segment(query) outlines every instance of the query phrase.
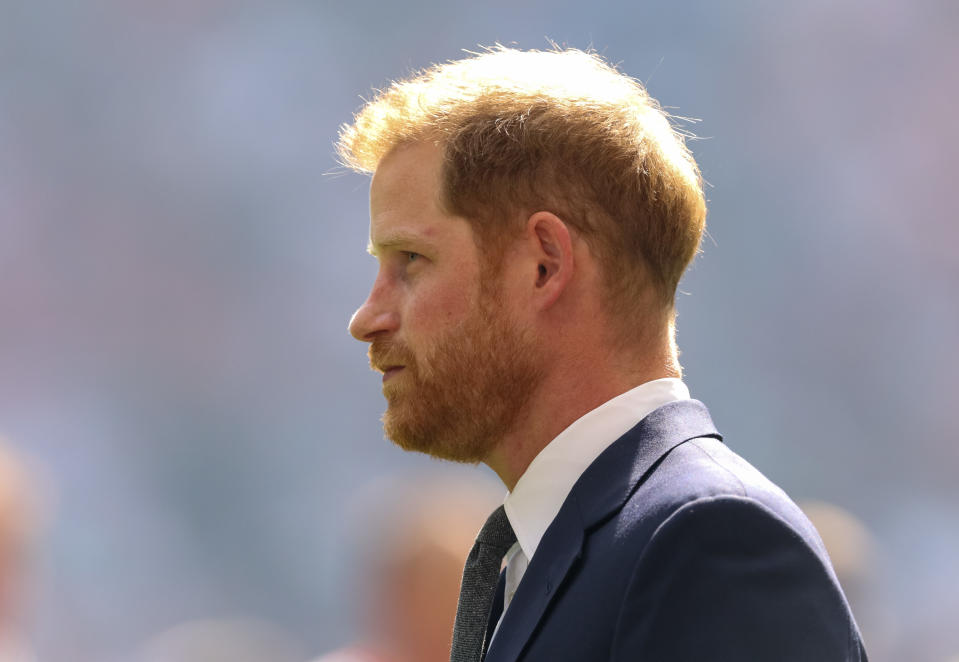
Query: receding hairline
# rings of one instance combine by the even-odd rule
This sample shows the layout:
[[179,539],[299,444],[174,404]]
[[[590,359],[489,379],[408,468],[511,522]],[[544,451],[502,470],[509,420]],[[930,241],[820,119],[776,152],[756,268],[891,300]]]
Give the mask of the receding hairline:
[[[367,245],[367,252],[378,259],[383,252],[396,249],[401,250],[408,248],[419,252],[439,249],[435,238],[436,233],[442,233],[443,228],[433,225],[422,227],[405,223],[402,217],[388,224],[378,236],[374,237],[373,232],[377,219],[383,215],[391,213],[389,209],[378,208],[373,200],[385,200],[403,196],[414,187],[418,188],[425,183],[429,188],[428,200],[433,212],[437,212],[445,221],[466,223],[472,231],[473,223],[468,219],[450,211],[444,201],[443,177],[445,152],[443,146],[429,141],[414,141],[398,145],[382,158],[370,181],[370,235]],[[393,161],[404,156],[415,159],[415,164],[403,163],[394,165]],[[383,172],[389,168],[388,182],[383,185]],[[418,149],[420,154],[409,154]]]

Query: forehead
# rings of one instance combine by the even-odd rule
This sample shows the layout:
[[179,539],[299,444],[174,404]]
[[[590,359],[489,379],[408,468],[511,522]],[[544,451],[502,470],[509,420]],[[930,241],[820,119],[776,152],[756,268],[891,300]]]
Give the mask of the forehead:
[[408,145],[401,145],[391,151],[380,161],[372,179],[370,193],[371,215],[378,213],[385,207],[392,207],[405,201],[415,204],[427,205],[439,209],[440,180],[443,156],[441,148],[429,143],[416,143]]
[[441,176],[443,157],[442,149],[430,143],[417,143],[398,147],[382,159],[373,177],[370,190],[370,241],[373,252],[382,246],[397,242],[398,238],[410,238],[439,239],[453,231],[469,230],[464,220],[446,213],[440,204]]

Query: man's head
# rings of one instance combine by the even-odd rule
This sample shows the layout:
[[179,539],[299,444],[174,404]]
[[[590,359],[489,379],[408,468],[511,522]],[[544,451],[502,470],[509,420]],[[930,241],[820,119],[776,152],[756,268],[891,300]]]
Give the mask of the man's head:
[[563,51],[521,51],[499,47],[477,56],[436,66],[381,91],[357,113],[353,124],[343,127],[337,148],[342,162],[359,171],[375,172],[381,160],[399,145],[423,141],[439,145],[443,152],[441,204],[451,213],[469,220],[488,259],[495,262],[529,215],[542,210],[552,211],[583,237],[604,269],[605,302],[624,338],[635,337],[635,328],[655,312],[671,312],[677,283],[698,249],[706,214],[699,171],[680,134],[672,128],[665,114],[638,82],[622,74],[595,55],[572,49]]
[[501,48],[472,58],[440,65],[380,92],[341,133],[338,149],[344,164],[372,174],[370,248],[381,267],[369,298],[350,322],[352,335],[371,344],[371,364],[382,371],[389,408],[384,419],[387,435],[402,446],[461,461],[482,461],[497,442],[525,414],[526,404],[560,358],[569,357],[585,344],[641,356],[652,341],[671,347],[673,300],[678,279],[698,248],[705,212],[698,171],[681,138],[642,87],[594,56],[580,51],[522,52]]

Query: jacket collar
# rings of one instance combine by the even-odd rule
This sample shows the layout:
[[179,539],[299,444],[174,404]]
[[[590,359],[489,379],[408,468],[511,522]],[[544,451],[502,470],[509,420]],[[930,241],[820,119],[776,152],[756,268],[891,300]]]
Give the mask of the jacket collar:
[[690,396],[687,386],[679,378],[662,378],[640,384],[614,397],[575,420],[544,447],[529,464],[504,501],[505,509],[526,559],[532,559],[542,538],[576,483],[590,465],[612,444],[657,408],[676,400],[688,400]]
[[584,526],[588,528],[603,520],[611,513],[619,510],[652,470],[659,460],[675,447],[691,439],[708,436],[722,440],[704,404],[697,400],[671,402],[655,410],[619,439],[585,471],[571,492],[580,503]]
[[[517,660],[535,628],[572,567],[581,555],[586,532],[620,510],[633,493],[669,451],[688,440],[701,437],[713,437],[721,440],[705,406],[696,399],[673,402],[656,409],[604,451],[586,470],[575,484],[556,517],[547,530],[522,580],[487,654],[486,662],[513,662]],[[499,615],[495,609],[490,618],[498,619]]]

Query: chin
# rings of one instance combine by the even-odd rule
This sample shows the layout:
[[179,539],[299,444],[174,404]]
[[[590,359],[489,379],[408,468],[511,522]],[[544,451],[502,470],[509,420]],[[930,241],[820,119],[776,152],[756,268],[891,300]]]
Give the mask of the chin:
[[404,451],[417,452],[438,459],[467,464],[478,464],[486,458],[497,440],[493,437],[451,434],[451,427],[436,424],[426,425],[401,416],[391,407],[383,416],[384,431],[386,438]]

